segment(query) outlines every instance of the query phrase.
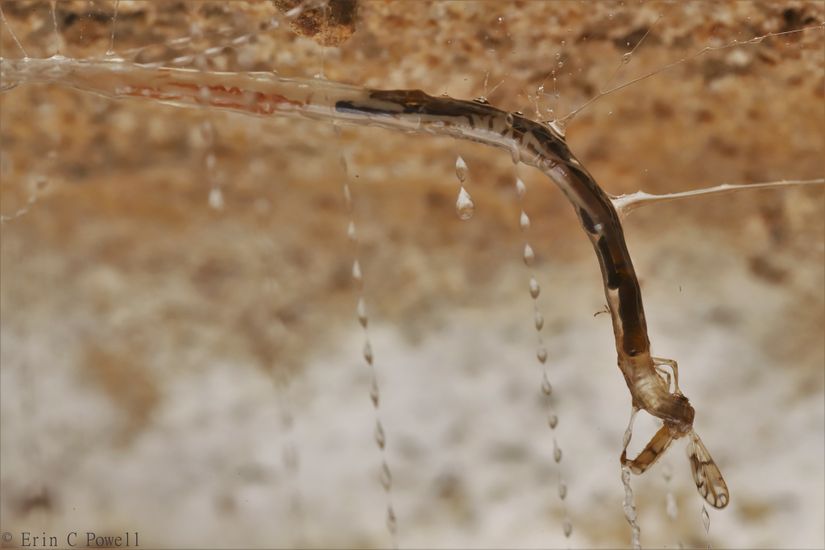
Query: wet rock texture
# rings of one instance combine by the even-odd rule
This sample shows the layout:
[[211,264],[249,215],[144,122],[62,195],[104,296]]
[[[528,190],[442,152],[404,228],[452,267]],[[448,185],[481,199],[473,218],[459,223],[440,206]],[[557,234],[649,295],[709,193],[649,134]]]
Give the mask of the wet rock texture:
[[[269,120],[137,102],[115,102],[55,86],[21,86],[0,95],[0,213],[15,212],[41,186],[32,212],[2,226],[0,244],[1,524],[6,531],[139,530],[147,545],[387,545],[366,375],[360,357],[340,154],[348,154],[360,248],[403,544],[426,546],[564,546],[549,432],[541,411],[532,319],[510,156],[471,144],[362,128],[335,133],[331,125],[293,120]],[[57,1],[53,17],[50,2],[8,0],[0,7],[29,56],[101,57],[109,50],[144,63],[193,54],[191,66],[203,70],[276,71],[283,76],[320,77],[381,89],[416,89],[463,98],[483,97],[498,106],[547,120],[565,116],[601,92],[616,88],[567,121],[570,147],[609,193],[666,193],[712,185],[823,177],[825,73],[822,2],[466,2],[340,1],[330,7],[293,0],[230,2]],[[728,511],[711,516],[711,540],[720,545],[822,547],[823,492],[823,191],[815,189],[745,193],[642,208],[627,219],[626,233],[643,284],[654,352],[679,360],[682,387],[696,408],[698,429],[728,479],[733,499]],[[618,545],[630,539],[622,516],[618,455],[629,399],[616,366],[607,316],[592,316],[603,304],[596,261],[564,198],[539,175],[522,167],[545,321],[574,530],[571,546]],[[679,517],[667,520],[661,471],[634,480],[644,543],[705,545],[695,493],[681,449],[670,452]],[[475,216],[463,223],[455,215],[457,155],[466,159]],[[2,58],[22,55],[5,25],[0,31]],[[223,209],[209,207],[209,190],[217,184],[223,192]],[[205,121],[215,129],[212,150],[204,138]],[[813,28],[744,44],[756,36]]]

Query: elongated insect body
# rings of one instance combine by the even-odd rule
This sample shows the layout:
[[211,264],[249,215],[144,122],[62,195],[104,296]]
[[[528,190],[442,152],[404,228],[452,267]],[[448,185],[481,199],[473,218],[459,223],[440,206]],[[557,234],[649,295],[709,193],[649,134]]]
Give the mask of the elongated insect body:
[[[675,439],[691,434],[689,455],[697,488],[710,505],[720,508],[727,504],[730,498],[722,476],[692,428],[694,410],[679,390],[676,362],[652,358],[641,292],[617,210],[612,200],[570,151],[562,135],[553,127],[481,102],[431,96],[419,90],[375,90],[321,80],[287,79],[271,73],[244,73],[212,72],[127,63],[119,59],[79,60],[56,56],[45,59],[24,58],[12,60],[0,58],[0,92],[28,82],[56,83],[113,98],[140,98],[182,107],[203,106],[258,116],[292,116],[440,135],[481,143],[508,150],[516,161],[535,166],[557,184],[570,202],[592,244],[601,268],[604,290],[612,320],[619,367],[631,393],[634,409],[643,409],[664,422],[662,427],[635,460],[627,460],[624,450],[620,458],[634,473],[642,473],[655,462]],[[675,392],[657,369],[663,364],[670,365],[676,378]]]

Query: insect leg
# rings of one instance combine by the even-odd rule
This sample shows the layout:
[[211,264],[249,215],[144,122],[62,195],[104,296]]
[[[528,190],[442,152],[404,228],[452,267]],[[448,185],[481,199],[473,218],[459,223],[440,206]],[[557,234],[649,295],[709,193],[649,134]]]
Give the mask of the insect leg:
[[628,425],[623,436],[623,449],[622,456],[625,456],[627,448],[630,442],[632,435],[632,430],[635,418],[640,409],[633,405]]
[[[675,393],[682,394],[679,388],[678,379],[678,366],[676,361],[669,359],[664,358],[652,357],[654,364],[661,373],[663,371],[658,367],[666,366],[670,367],[673,373]],[[668,378],[668,387],[669,385],[669,376]]]
[[668,391],[670,389],[671,381],[671,375],[667,370],[662,367],[656,366],[655,368],[658,373],[665,378],[668,387]]
[[665,424],[652,438],[645,448],[639,454],[636,458],[631,460],[626,457],[626,448],[624,449],[620,458],[622,465],[627,466],[635,474],[641,474],[654,464],[667,449],[674,439],[670,428]]

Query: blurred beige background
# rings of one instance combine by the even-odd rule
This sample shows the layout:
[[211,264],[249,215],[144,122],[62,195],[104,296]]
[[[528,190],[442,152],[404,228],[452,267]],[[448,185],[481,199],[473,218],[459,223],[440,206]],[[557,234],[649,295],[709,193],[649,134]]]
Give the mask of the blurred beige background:
[[[345,129],[339,140],[328,123],[266,119],[100,98],[57,86],[21,86],[0,96],[0,213],[21,208],[40,180],[48,182],[30,213],[3,225],[0,247],[0,527],[20,543],[19,533],[138,532],[145,547],[388,546],[367,369],[360,356],[363,336],[356,320],[339,155],[348,154],[373,345],[402,547],[613,547],[630,544],[617,461],[630,400],[616,364],[608,315],[594,316],[604,302],[596,258],[560,192],[523,166],[536,266],[563,461],[556,467],[541,397],[532,310],[511,157],[476,145],[367,128]],[[825,68],[822,2],[438,2],[360,1],[353,35],[336,47],[296,34],[276,2],[132,2],[120,1],[113,49],[121,53],[146,45],[136,59],[151,62],[208,49],[253,32],[251,44],[226,48],[201,68],[215,70],[277,70],[281,75],[327,78],[376,88],[416,88],[463,98],[486,96],[492,104],[547,119],[568,112],[602,90],[687,58],[685,62],[601,99],[574,117],[567,132],[571,148],[608,192],[673,192],[719,184],[823,177]],[[697,410],[696,427],[728,480],[733,502],[711,516],[709,540],[716,547],[822,548],[825,492],[825,302],[823,190],[813,189],[749,192],[646,207],[630,215],[625,228],[644,291],[654,353],[679,360],[681,386]],[[30,56],[102,57],[110,44],[115,1],[57,1],[56,34],[49,2],[2,1],[5,17]],[[651,472],[633,479],[645,547],[706,546],[700,506],[681,443]],[[466,158],[476,214],[464,223],[455,214],[457,155]],[[704,48],[819,24],[819,28],[693,56]],[[566,478],[573,537],[564,541],[557,476]],[[214,124],[216,171],[207,175],[201,124]],[[3,58],[21,56],[4,25],[0,37]],[[632,447],[639,448],[655,427],[642,421]],[[223,209],[209,207],[211,186],[222,187]],[[668,489],[679,504],[675,521],[664,510]],[[184,49],[163,45],[177,36],[192,38]],[[647,34],[626,65],[621,60]]]

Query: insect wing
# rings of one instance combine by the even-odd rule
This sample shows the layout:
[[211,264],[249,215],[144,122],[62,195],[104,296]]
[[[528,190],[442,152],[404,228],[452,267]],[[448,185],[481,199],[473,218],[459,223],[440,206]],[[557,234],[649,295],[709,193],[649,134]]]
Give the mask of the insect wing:
[[695,433],[691,433],[691,439],[687,447],[687,451],[691,466],[692,475],[697,488],[702,497],[712,506],[719,509],[724,508],[728,503],[730,499],[728,488],[719,469],[707,449]]

